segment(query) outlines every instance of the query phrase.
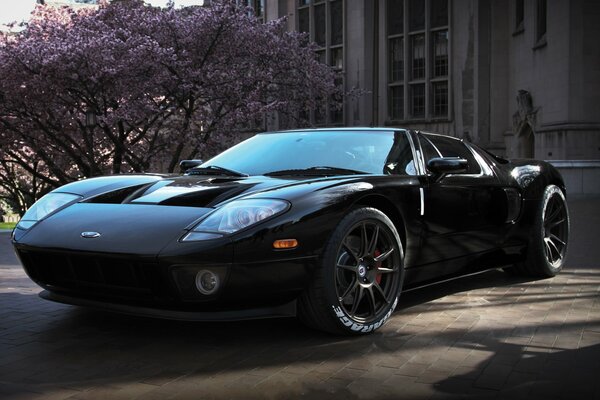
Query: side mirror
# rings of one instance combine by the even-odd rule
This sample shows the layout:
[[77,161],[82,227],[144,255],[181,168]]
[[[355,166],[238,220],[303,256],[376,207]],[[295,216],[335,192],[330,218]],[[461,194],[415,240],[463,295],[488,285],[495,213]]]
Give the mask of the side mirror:
[[187,170],[198,166],[202,164],[203,162],[203,160],[184,160],[180,161],[179,165],[182,171],[187,171]]
[[468,162],[466,159],[455,157],[445,157],[441,158],[432,158],[427,162],[427,166],[428,170],[441,179],[445,175],[449,173],[462,173],[467,171],[468,167]]

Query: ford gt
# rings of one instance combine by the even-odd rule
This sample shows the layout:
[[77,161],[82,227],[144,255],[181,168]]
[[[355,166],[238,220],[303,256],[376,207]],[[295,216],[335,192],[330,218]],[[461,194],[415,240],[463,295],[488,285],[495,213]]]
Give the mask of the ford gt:
[[191,160],[182,161],[183,174],[136,174],[99,177],[74,182],[58,188],[41,198],[27,211],[11,235],[14,248],[29,277],[44,289],[39,296],[52,301],[125,313],[165,318],[204,321],[229,320],[295,315],[312,327],[336,334],[363,334],[376,330],[390,318],[402,292],[462,276],[502,267],[507,273],[549,278],[561,271],[568,247],[569,219],[564,181],[552,164],[533,160],[506,160],[468,142],[448,136],[395,128],[341,128],[285,131],[257,134],[207,161]]

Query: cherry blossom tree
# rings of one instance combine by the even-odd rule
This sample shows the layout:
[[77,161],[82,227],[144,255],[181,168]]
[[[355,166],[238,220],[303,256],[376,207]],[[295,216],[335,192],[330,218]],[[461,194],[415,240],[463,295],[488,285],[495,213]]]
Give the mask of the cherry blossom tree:
[[[278,112],[296,120],[297,126],[307,123],[299,119],[300,111],[316,107],[323,102],[318,99],[341,98],[332,69],[316,60],[313,47],[302,34],[286,31],[283,19],[262,24],[247,10],[231,0],[213,1],[209,7],[161,8],[147,6],[140,0],[103,3],[98,9],[38,6],[25,30],[18,34],[0,37],[0,181],[12,203],[24,201],[24,208],[47,190],[76,179],[111,173],[148,171],[157,165],[165,165],[168,172],[174,171],[180,158],[190,158],[215,152],[236,139],[241,127],[251,125],[258,118]],[[30,194],[22,199],[14,199],[16,192]]]

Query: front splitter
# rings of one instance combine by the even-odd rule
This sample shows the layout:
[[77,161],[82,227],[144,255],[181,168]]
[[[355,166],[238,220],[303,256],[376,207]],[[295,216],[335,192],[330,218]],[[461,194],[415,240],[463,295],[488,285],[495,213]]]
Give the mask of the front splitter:
[[202,321],[206,322],[215,321],[233,321],[257,319],[269,318],[292,317],[296,316],[296,301],[273,307],[225,311],[204,312],[169,310],[113,303],[73,297],[44,290],[38,294],[43,299],[65,304],[73,305],[91,308],[99,310],[131,315],[164,319],[187,321]]

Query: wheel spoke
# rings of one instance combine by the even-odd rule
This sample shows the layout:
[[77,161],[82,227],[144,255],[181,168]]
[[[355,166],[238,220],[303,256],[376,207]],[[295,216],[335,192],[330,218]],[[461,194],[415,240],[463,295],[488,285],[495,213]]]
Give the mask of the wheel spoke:
[[[556,204],[555,206],[553,203],[553,206],[551,210],[551,212],[547,212],[547,216],[548,215],[546,219],[547,222],[551,222],[553,221],[558,217],[561,210],[561,209],[560,205]],[[555,203],[557,202],[552,202]]]
[[355,295],[352,307],[350,313],[353,316],[355,316],[359,305],[362,299],[364,294],[364,290],[362,286],[358,285],[357,295]]
[[548,260],[548,261],[552,262],[552,254],[551,249],[549,245],[547,240],[545,238],[544,240],[544,245],[546,256],[546,257]]
[[368,238],[366,226],[366,222],[361,225],[361,241],[360,256],[363,257],[368,254],[368,249],[369,245],[368,242]]
[[358,256],[346,242],[345,240],[342,245],[342,247],[353,257],[357,264],[359,262],[359,258]]
[[341,264],[337,264],[337,267],[343,269],[353,272],[356,272],[357,267],[355,266],[345,265]]
[[550,229],[551,228],[552,228],[561,224],[566,221],[564,220],[566,219],[562,218],[558,220],[548,224]]
[[392,273],[396,272],[398,270],[395,268],[391,268],[379,267],[378,269],[377,267],[377,272],[381,274],[385,274]]
[[561,259],[562,257],[560,250],[558,248],[554,242],[550,239],[549,238],[547,242],[549,246],[549,247],[554,249],[557,255],[557,260]]
[[371,310],[372,315],[375,315],[376,313],[376,302],[373,290],[371,285],[367,290],[366,289],[367,293],[368,301],[370,310]]
[[383,290],[380,285],[376,282],[372,285],[381,296],[386,303],[387,304],[391,303],[390,302],[385,295],[384,291]]
[[376,249],[379,236],[379,226],[375,225],[373,234],[370,241],[367,251],[369,255],[374,255]]
[[355,291],[359,285],[358,282],[359,281],[355,278],[352,284],[350,284],[344,293],[339,298],[339,302],[342,303],[345,298],[349,296],[352,292],[353,291]]
[[567,244],[557,236],[556,235],[551,233],[549,239],[552,241],[558,241],[561,245],[565,246]]
[[394,249],[392,246],[390,249],[378,256],[374,258],[374,261],[377,262],[381,262],[387,259],[391,254],[394,250]]

